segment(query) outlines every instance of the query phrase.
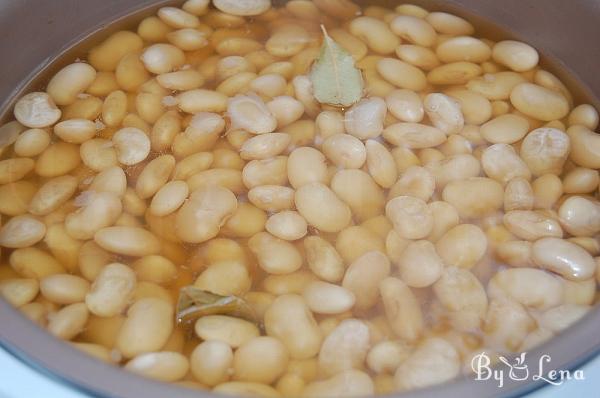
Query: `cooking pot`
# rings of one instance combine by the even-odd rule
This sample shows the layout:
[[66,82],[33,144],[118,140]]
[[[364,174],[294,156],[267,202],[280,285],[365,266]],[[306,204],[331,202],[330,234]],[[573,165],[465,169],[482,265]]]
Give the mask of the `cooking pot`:
[[[58,57],[65,56],[65,62],[83,54],[95,39],[80,45],[81,41],[91,36],[99,40],[115,30],[130,27],[143,16],[153,14],[159,7],[174,1],[138,0],[0,0],[2,75],[0,82],[0,124],[12,119],[12,104],[22,93],[44,86],[44,77],[60,68],[62,64],[52,62]],[[470,0],[426,1],[412,0],[432,10],[448,11],[466,17],[476,25],[486,26],[481,32],[491,38],[513,36],[534,46],[542,53],[544,66],[559,76],[574,92],[577,102],[588,102],[599,108],[600,80],[600,47],[594,43],[600,36],[600,2],[596,0]],[[87,356],[34,325],[0,298],[0,346],[30,365],[56,379],[93,396],[123,398],[161,398],[165,397],[196,398],[215,397],[211,393],[181,388],[141,378]],[[552,359],[543,369],[575,369],[600,351],[600,310],[596,309],[570,329],[543,345],[527,353],[525,364],[532,370],[537,369],[541,356],[547,354]],[[412,397],[505,397],[522,395],[544,384],[542,380],[517,381],[506,378],[503,388],[498,388],[496,381],[476,381],[473,376],[464,376],[452,382],[423,390],[393,396]],[[390,0],[367,3],[393,6],[401,1]]]

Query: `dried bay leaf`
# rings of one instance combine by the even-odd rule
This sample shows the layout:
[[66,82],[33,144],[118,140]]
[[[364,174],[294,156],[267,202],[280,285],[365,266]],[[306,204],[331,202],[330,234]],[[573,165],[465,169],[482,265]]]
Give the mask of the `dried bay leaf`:
[[256,315],[249,304],[241,298],[233,295],[229,296],[223,296],[191,286],[181,288],[176,310],[176,319],[177,323],[189,323],[203,316],[212,315],[227,315],[245,319],[257,323]]
[[345,50],[334,41],[328,34],[325,28],[321,25],[324,35],[324,39],[320,54],[313,66],[309,76],[313,86],[314,95],[318,102],[325,104],[342,107],[348,107],[359,101],[363,97],[364,85],[361,72],[355,65],[354,58]]

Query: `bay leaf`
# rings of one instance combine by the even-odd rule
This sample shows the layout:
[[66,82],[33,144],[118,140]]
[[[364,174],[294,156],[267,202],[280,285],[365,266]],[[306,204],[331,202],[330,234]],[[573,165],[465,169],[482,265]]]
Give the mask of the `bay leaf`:
[[324,26],[321,26],[324,34],[324,39],[320,54],[313,66],[309,76],[313,86],[313,93],[318,102],[325,104],[341,107],[347,107],[352,105],[357,102],[362,98],[364,90],[364,84],[361,72],[355,65],[354,58],[331,38],[328,34]]
[[191,286],[187,286],[180,289],[179,297],[176,309],[176,319],[177,323],[189,323],[203,316],[212,315],[227,315],[245,319],[257,323],[257,317],[249,304],[241,298],[233,295],[227,296],[220,295]]

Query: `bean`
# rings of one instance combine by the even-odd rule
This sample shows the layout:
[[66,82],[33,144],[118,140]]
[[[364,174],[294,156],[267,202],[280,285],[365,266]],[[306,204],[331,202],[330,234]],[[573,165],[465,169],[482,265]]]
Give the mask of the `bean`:
[[[352,169],[347,170],[339,170],[333,177],[331,183],[331,188],[339,198],[349,206],[353,214],[358,220],[362,221],[382,213],[384,205],[385,199],[382,191],[369,174],[360,170]],[[363,187],[359,192],[353,188],[357,186]]]
[[306,303],[313,312],[321,314],[339,314],[349,310],[354,305],[355,297],[353,293],[343,287],[330,283],[319,281],[315,281],[308,284],[303,291],[303,296]]
[[411,43],[425,47],[431,47],[435,42],[437,38],[437,34],[431,25],[424,20],[418,17],[407,15],[402,15],[394,18],[390,23],[390,27],[392,31],[403,39],[408,41]]
[[302,259],[300,254],[294,245],[284,240],[275,237],[265,232],[261,232],[252,237],[248,243],[250,250],[257,256],[260,267],[267,272],[271,274],[285,274],[293,272],[300,268],[302,264]]
[[46,277],[40,280],[40,290],[43,296],[54,303],[61,304],[72,304],[84,301],[86,295],[90,289],[90,285],[88,281],[78,276],[67,274],[55,274]]
[[129,166],[137,164],[146,159],[149,154],[151,147],[151,143],[149,138],[142,130],[131,127],[127,127],[117,131],[112,137],[112,141],[115,147],[118,161],[123,164]]
[[495,144],[486,148],[481,155],[481,164],[483,169],[487,176],[492,178],[504,184],[514,178],[523,178],[527,180],[531,179],[531,173],[528,167],[522,159],[518,156],[513,147],[507,144]]
[[113,193],[107,192],[86,191],[88,192],[81,194],[79,199],[82,207],[78,210],[67,215],[65,219],[65,226],[67,231],[73,238],[80,239],[91,239],[97,231],[113,224],[120,215],[122,211],[121,199]]
[[54,126],[54,133],[65,142],[80,144],[92,138],[96,135],[96,124],[86,119],[72,119],[70,120],[65,120],[59,123]]
[[237,380],[270,384],[278,378],[284,371],[288,361],[288,353],[286,348],[278,339],[267,336],[260,336],[246,342],[236,350],[233,361],[234,377]]
[[36,279],[16,278],[11,278],[0,281],[0,296],[13,306],[18,307],[25,305],[35,299],[39,291],[39,283]]
[[365,253],[371,251],[384,251],[384,243],[380,235],[363,226],[358,225],[350,226],[340,231],[336,240],[336,248],[346,263],[351,263],[352,262]]
[[146,199],[155,195],[156,192],[163,187],[168,180],[175,166],[176,161],[174,157],[170,155],[161,155],[148,163],[143,169],[138,177],[135,187],[136,192],[141,199]]
[[160,350],[167,341],[173,329],[173,307],[168,303],[163,300],[155,298],[144,298],[137,301],[131,306],[127,312],[127,316],[118,334],[116,342],[116,347],[125,358],[132,358],[145,353]]
[[459,355],[456,350],[450,343],[443,339],[435,337],[429,337],[420,343],[409,357],[405,361],[401,363],[394,375],[395,388],[405,390],[424,387],[439,384],[454,379],[460,372],[460,360]]
[[49,315],[49,320],[47,328],[50,333],[56,337],[65,340],[70,340],[79,334],[83,329],[88,319],[89,313],[85,303],[76,303],[64,307],[58,311]]
[[195,324],[195,331],[197,336],[205,340],[212,340],[221,341],[226,343],[233,348],[239,347],[246,342],[254,338],[259,336],[258,328],[253,324],[247,321],[237,318],[221,315],[208,315],[197,320]]
[[488,178],[478,177],[471,177],[466,179],[452,181],[447,184],[442,193],[444,200],[454,206],[461,217],[469,219],[481,217],[494,212],[502,207],[503,203],[503,190],[501,185],[494,180]]
[[383,131],[383,124],[386,114],[387,109],[386,102],[382,99],[377,97],[367,99],[363,99],[349,109],[345,114],[344,120],[346,132],[362,140],[378,137]]
[[365,323],[356,319],[346,319],[339,324],[324,340],[319,354],[318,361],[319,368],[325,375],[332,376],[348,370],[360,368],[366,357],[369,345],[369,329]]
[[586,305],[565,304],[554,308],[550,309],[543,313],[540,320],[541,326],[542,327],[555,333],[559,333],[568,328],[586,315],[589,311],[590,307]]
[[539,128],[530,132],[524,139],[521,145],[520,155],[531,171],[533,175],[538,176],[549,173],[559,175],[570,150],[570,139],[568,135],[559,130],[551,128]]
[[212,391],[216,393],[220,393],[228,395],[241,396],[259,396],[273,398],[280,397],[280,394],[272,387],[264,384],[258,383],[244,382],[233,381],[222,383],[214,387]]
[[458,36],[449,39],[440,44],[436,49],[436,54],[441,61],[445,63],[448,63],[460,61],[465,61],[477,63],[481,63],[487,61],[492,55],[492,51],[484,41],[468,36]]
[[[563,302],[563,288],[559,279],[544,271],[526,267],[501,270],[493,276],[488,285],[488,293],[491,299],[506,296],[516,301],[525,306],[543,310],[555,307]],[[531,280],[537,281],[533,287],[529,282]]]
[[387,148],[382,144],[375,140],[371,139],[366,141],[365,146],[367,154],[367,166],[369,173],[375,182],[383,188],[390,188],[396,181],[398,177],[398,172],[393,157]]
[[441,275],[443,267],[442,259],[438,255],[434,246],[431,242],[424,240],[410,242],[402,252],[396,262],[399,269],[399,275],[403,282],[409,286],[419,288],[429,286],[436,282]]
[[5,184],[18,181],[27,175],[30,171],[34,169],[35,165],[35,161],[33,159],[25,158],[13,158],[11,159],[7,159],[0,161],[0,183]]
[[369,351],[367,355],[366,362],[369,368],[374,372],[379,374],[384,373],[390,373],[395,371],[398,367],[410,354],[410,347],[406,342],[385,340],[374,345]]
[[408,148],[418,149],[434,147],[443,143],[446,139],[446,134],[442,131],[434,127],[416,123],[401,122],[393,124],[384,129],[383,136],[385,140],[396,146],[402,146]]
[[359,370],[352,369],[341,372],[325,380],[319,381],[315,381],[307,385],[302,393],[308,396],[322,398],[334,396],[355,397],[371,395],[375,393],[375,387],[372,380],[369,375]]
[[402,121],[416,123],[420,122],[424,116],[424,109],[422,101],[418,94],[413,91],[404,89],[395,90],[388,94],[385,99],[388,109],[392,115]]
[[464,126],[464,118],[462,113],[460,104],[453,99],[443,94],[434,93],[426,96],[424,100],[424,108],[427,115],[434,125],[448,135],[460,132]]
[[359,14],[359,7],[351,1],[345,0],[336,0],[332,1],[320,0],[313,1],[317,7],[324,12],[330,16],[343,19],[349,19]]
[[181,110],[187,113],[194,114],[201,112],[224,112],[227,108],[227,96],[219,92],[205,89],[194,89],[192,90],[184,91],[177,95],[178,105]]
[[364,254],[350,264],[344,276],[342,286],[353,293],[356,299],[355,308],[360,311],[369,309],[375,305],[378,300],[380,282],[386,278],[390,272],[390,263],[388,258],[383,253],[376,251],[372,251]]
[[311,273],[306,271],[301,270],[292,273],[281,275],[268,275],[263,281],[262,286],[264,290],[270,294],[277,296],[285,294],[301,294],[308,284],[316,280],[315,276]]
[[27,278],[32,278],[41,279],[50,275],[65,273],[63,265],[57,261],[54,257],[45,251],[34,247],[27,247],[25,248],[19,248],[11,253],[9,260],[10,265],[18,274]]
[[425,74],[418,68],[408,63],[392,58],[382,58],[377,65],[377,70],[382,77],[387,81],[400,88],[416,91],[423,90],[427,84],[427,79]]
[[537,208],[548,209],[552,208],[557,201],[562,196],[563,192],[562,182],[559,177],[553,174],[544,174],[533,181],[532,185],[535,201],[534,207]]
[[272,215],[267,221],[265,225],[265,229],[276,237],[282,239],[291,241],[300,239],[306,235],[307,231],[307,225],[306,220],[295,211],[286,210]]
[[350,208],[336,196],[334,192],[326,186],[320,183],[314,182],[302,186],[296,191],[295,198],[295,203],[298,210],[308,223],[316,228],[325,232],[338,232],[350,223],[351,213]]
[[236,211],[227,221],[222,230],[223,235],[232,237],[243,238],[248,238],[264,230],[267,217],[266,213],[262,210],[249,203],[240,203]]
[[500,260],[508,265],[516,267],[531,266],[533,265],[532,254],[532,243],[527,241],[522,241],[510,240],[512,241],[501,242],[495,249],[496,255]]
[[366,149],[363,143],[357,138],[349,134],[337,134],[327,138],[323,143],[322,148],[324,154],[330,161],[341,168],[356,169],[362,167],[366,160]]
[[93,67],[86,63],[78,62],[66,66],[54,75],[48,84],[46,90],[55,103],[59,105],[68,105],[74,102],[78,95],[86,91],[86,90],[96,78],[96,71]]
[[596,282],[594,278],[584,281],[572,281],[563,279],[564,301],[565,304],[588,305],[593,302],[596,288]]
[[585,280],[593,276],[595,271],[595,264],[593,259],[590,254],[578,245],[562,239],[550,237],[548,238],[543,238],[535,242],[533,246],[533,259],[536,264],[542,268],[555,272],[567,279],[575,281]]
[[277,121],[264,103],[260,98],[253,96],[244,96],[240,95],[229,100],[227,110],[231,119],[232,127],[234,129],[240,128],[255,134],[261,134],[273,132],[277,126]]
[[533,189],[529,182],[524,178],[518,177],[510,180],[505,187],[504,200],[504,211],[507,212],[514,210],[531,210],[534,206],[535,199]]
[[304,75],[293,77],[292,84],[294,91],[294,95],[298,101],[299,101],[303,104],[306,114],[311,117],[315,117],[320,111],[320,106],[314,97],[312,83],[308,76]]
[[90,292],[85,296],[85,301],[89,309],[93,314],[104,317],[114,316],[122,312],[128,305],[136,283],[136,278],[134,272],[128,267],[119,263],[111,263],[103,268],[98,275],[91,287]]
[[158,43],[160,44],[154,44],[146,48],[142,53],[140,58],[147,70],[152,73],[157,74],[161,74],[170,72],[182,66],[185,62],[185,55],[181,49],[170,44]]
[[576,193],[574,194],[588,193],[596,190],[600,178],[596,170],[585,168],[575,168],[566,174],[563,181],[565,193]]
[[511,233],[522,239],[531,240],[536,240],[545,237],[553,237],[562,238],[563,232],[558,221],[539,212],[535,212],[526,210],[515,210],[506,213],[503,218],[504,224]]
[[482,70],[480,66],[471,62],[461,61],[445,64],[444,64],[433,69],[427,74],[427,80],[430,84],[437,85],[459,85],[466,84],[471,80],[482,74]]
[[195,378],[201,383],[208,386],[213,386],[225,382],[229,377],[229,370],[233,364],[233,353],[231,347],[227,344],[221,341],[215,340],[208,340],[197,345],[190,355],[190,369]]
[[396,231],[401,237],[409,239],[420,239],[426,237],[431,231],[433,227],[433,219],[431,211],[423,200],[414,197],[406,196],[399,196],[387,202],[386,209],[386,214],[393,224]]
[[177,210],[185,201],[188,195],[189,191],[188,185],[183,181],[171,181],[160,188],[154,196],[151,202],[150,209],[151,213],[160,217],[171,214]]
[[99,230],[94,234],[94,239],[97,244],[104,249],[111,252],[123,255],[132,256],[144,256],[153,254],[157,254],[160,250],[160,243],[156,237],[150,232],[140,227],[135,227],[115,226],[113,227],[106,227]]
[[132,264],[132,268],[135,270],[138,280],[151,282],[159,284],[167,283],[175,279],[177,272],[177,267],[168,259],[164,257],[156,255],[151,255],[140,258]]
[[145,377],[165,382],[174,382],[183,378],[188,371],[189,367],[188,359],[180,353],[165,351],[159,352],[149,352],[138,355],[131,359],[123,368],[127,370]]
[[436,248],[437,252],[445,264],[456,266],[462,268],[472,268],[485,254],[487,247],[487,238],[480,228],[471,224],[461,224],[451,229],[442,236],[436,244]]
[[440,62],[435,53],[431,49],[415,45],[406,44],[402,44],[395,49],[398,58],[425,71],[429,71],[439,66]]
[[0,213],[11,216],[21,215],[28,212],[29,205],[37,190],[37,186],[27,181],[18,181],[16,182],[7,184],[0,186]]
[[491,299],[483,330],[486,335],[485,340],[486,344],[501,349],[517,349],[524,340],[528,333],[535,328],[535,322],[527,312],[523,306],[517,302],[508,298]]
[[[450,316],[456,315],[461,321],[459,325],[456,321],[452,324],[458,328],[464,324],[467,329],[474,328],[479,328],[482,321],[486,314],[488,303],[488,299],[484,288],[475,275],[468,270],[461,268],[449,267],[444,269],[440,278],[433,286],[434,293],[442,305],[450,312]],[[475,320],[472,322],[464,321],[470,317]]]
[[78,167],[81,161],[79,153],[79,147],[73,144],[62,142],[57,142],[48,146],[39,157],[35,165],[35,172],[42,177],[58,177],[66,174]]
[[80,146],[80,157],[84,165],[93,170],[98,172],[110,167],[118,165],[117,153],[112,142],[108,140],[98,138],[96,139],[92,139],[85,142]]
[[42,128],[51,126],[59,120],[62,114],[61,110],[57,108],[55,103],[51,97],[47,94],[42,92],[33,92],[24,96],[15,104],[14,111],[14,115],[18,122],[27,127],[32,128]]
[[570,157],[578,166],[596,169],[600,167],[600,162],[596,159],[599,149],[600,141],[595,133],[588,128],[578,125],[576,125],[569,128],[567,132],[571,142],[571,152]]
[[190,177],[200,172],[208,169],[214,161],[214,155],[209,152],[199,152],[178,161],[174,169],[172,177],[173,180],[186,180]]
[[329,282],[337,282],[342,279],[345,269],[344,264],[342,259],[334,247],[327,241],[317,236],[308,236],[303,241],[306,259],[309,267],[313,273],[323,280]]
[[208,186],[199,189],[192,193],[189,199],[178,211],[176,217],[177,233],[179,238],[186,242],[194,243],[198,243],[206,241],[216,236],[221,227],[234,212],[237,208],[237,199],[233,193],[227,189],[217,186]]
[[481,126],[481,135],[488,141],[495,144],[499,143],[508,144],[512,144],[522,139],[527,133],[529,129],[529,123],[527,119],[521,116],[512,114],[505,114],[497,117],[486,123]]
[[114,71],[120,59],[128,53],[135,51],[141,50],[143,46],[143,42],[141,38],[134,33],[127,31],[118,31],[110,36],[105,40],[90,51],[88,58],[91,65],[98,71]]
[[265,159],[278,155],[284,151],[290,143],[291,137],[285,133],[269,133],[267,134],[262,134],[251,138],[243,144],[240,150],[240,155],[244,160]]
[[599,119],[598,111],[594,107],[589,104],[582,104],[575,107],[571,112],[568,117],[568,121],[569,127],[576,125],[581,125],[593,131],[598,127],[600,117]]
[[591,236],[597,233],[600,229],[600,208],[597,202],[580,196],[571,196],[560,205],[558,215],[564,228],[571,234],[575,236]]
[[242,3],[230,0],[214,0],[214,6],[225,13],[236,16],[252,16],[262,14],[268,10],[271,6],[270,1],[266,0],[256,0],[246,1]]
[[288,178],[292,187],[297,189],[304,185],[311,183],[325,183],[327,179],[327,169],[325,156],[316,149],[309,147],[301,147],[296,149],[290,154],[287,165],[287,170]]
[[423,331],[424,325],[422,311],[416,298],[409,287],[399,279],[392,277],[387,277],[380,282],[379,288],[385,311],[390,326],[396,335],[405,340],[410,341],[416,340]]
[[93,180],[89,187],[89,191],[104,192],[112,193],[119,197],[123,197],[127,188],[127,178],[124,171],[119,167],[114,166],[106,169],[97,174],[93,179]]
[[364,41],[371,50],[377,53],[384,54],[391,54],[400,43],[400,41],[384,22],[372,17],[362,16],[354,19],[350,22],[349,27],[350,33]]
[[513,106],[522,113],[533,118],[543,121],[559,120],[566,116],[569,112],[569,104],[566,98],[560,93],[550,89],[531,83],[521,83],[513,88],[510,94],[510,99]]
[[0,228],[0,246],[8,248],[23,248],[31,246],[43,239],[46,233],[46,227],[43,223],[28,215],[20,215],[12,218]]
[[72,197],[77,189],[77,178],[70,176],[63,176],[54,178],[45,183],[32,198],[29,207],[29,211],[35,215],[41,216],[49,214],[56,210]]
[[280,96],[277,96],[265,104],[277,121],[277,127],[281,128],[294,122],[301,118],[304,113],[304,107],[303,103],[290,96],[284,95]]
[[49,134],[44,129],[29,129],[22,132],[16,139],[14,143],[14,148],[15,154],[21,157],[33,157],[38,155],[46,149],[50,143],[51,139]]
[[264,322],[267,335],[278,338],[285,345],[289,352],[291,358],[296,359],[306,359],[315,356],[319,351],[321,345],[322,339],[321,333],[311,313],[301,297],[297,295],[290,294],[280,296],[276,299],[265,313]]
[[205,269],[198,277],[194,283],[195,287],[221,295],[234,295],[241,296],[247,292],[250,288],[251,282],[250,276],[246,267],[242,262],[236,261],[220,261],[212,264]]
[[492,56],[495,61],[517,72],[522,72],[530,70],[537,66],[539,60],[539,56],[536,50],[528,44],[512,40],[499,41],[494,46]]
[[111,255],[102,249],[93,241],[88,241],[82,245],[78,255],[78,263],[79,269],[83,277],[84,277],[89,281],[94,281],[105,265],[109,264],[111,261]]
[[252,204],[263,210],[273,212],[291,209],[294,205],[294,192],[291,188],[287,187],[272,185],[263,185],[251,189],[248,193],[248,198]]

